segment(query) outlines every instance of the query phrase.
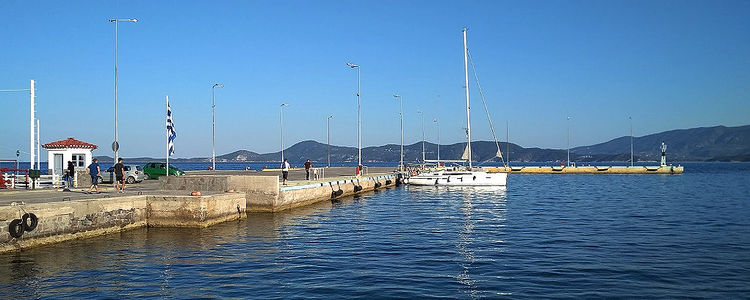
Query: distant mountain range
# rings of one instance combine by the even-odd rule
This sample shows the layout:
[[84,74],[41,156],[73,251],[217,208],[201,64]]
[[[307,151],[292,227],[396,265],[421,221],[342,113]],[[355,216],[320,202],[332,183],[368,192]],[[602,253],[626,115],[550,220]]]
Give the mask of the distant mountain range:
[[[668,145],[667,155],[668,161],[750,161],[750,125],[733,127],[718,126],[676,130],[632,138],[635,161],[659,161],[661,141]],[[571,148],[571,160],[581,162],[614,161],[630,161],[630,136],[624,136],[600,144]],[[532,162],[565,161],[567,157],[567,149],[525,148],[512,143],[499,142],[503,155],[517,162]],[[284,156],[292,162],[301,162],[308,159],[319,164],[327,161],[328,148],[326,144],[310,140],[297,143],[284,150]],[[367,147],[362,149],[362,155],[366,162],[399,162],[400,145],[390,144],[384,146]],[[280,152],[261,154],[246,150],[240,150],[217,157],[217,161],[236,162],[278,162],[281,156]],[[500,161],[494,156],[498,148],[493,141],[472,141],[473,161]],[[343,162],[357,162],[357,147],[332,146],[330,150],[332,164]],[[464,150],[465,142],[440,146],[440,159],[459,159]],[[417,162],[422,160],[422,142],[404,146],[404,162]],[[437,159],[437,144],[425,142],[426,159]],[[170,159],[177,162],[210,162],[210,158]],[[129,161],[147,161],[155,159],[146,157],[128,158]],[[99,156],[100,161],[112,161],[111,157]]]

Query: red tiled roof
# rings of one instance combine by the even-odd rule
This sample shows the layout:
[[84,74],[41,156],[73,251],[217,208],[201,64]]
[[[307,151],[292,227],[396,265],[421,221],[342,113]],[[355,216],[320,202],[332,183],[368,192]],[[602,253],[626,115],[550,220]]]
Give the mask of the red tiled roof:
[[92,149],[97,149],[98,146],[78,140],[72,138],[68,138],[63,140],[47,143],[41,146],[44,148],[49,149],[75,148]]

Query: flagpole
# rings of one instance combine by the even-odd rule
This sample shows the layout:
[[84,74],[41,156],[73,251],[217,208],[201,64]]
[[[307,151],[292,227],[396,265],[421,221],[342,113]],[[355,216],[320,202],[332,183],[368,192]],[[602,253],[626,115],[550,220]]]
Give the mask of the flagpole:
[[[168,180],[169,162],[169,132],[168,127],[165,127],[166,139],[166,174]],[[169,103],[168,94],[166,97],[166,107],[167,115],[169,112]],[[166,122],[165,120],[165,125],[169,127],[169,119],[167,118]]]

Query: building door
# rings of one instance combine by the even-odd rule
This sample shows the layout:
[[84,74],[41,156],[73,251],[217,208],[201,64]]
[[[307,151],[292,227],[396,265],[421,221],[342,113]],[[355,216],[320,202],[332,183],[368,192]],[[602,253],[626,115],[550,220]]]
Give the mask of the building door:
[[53,174],[60,175],[64,174],[63,173],[63,155],[61,154],[54,154],[54,161]]

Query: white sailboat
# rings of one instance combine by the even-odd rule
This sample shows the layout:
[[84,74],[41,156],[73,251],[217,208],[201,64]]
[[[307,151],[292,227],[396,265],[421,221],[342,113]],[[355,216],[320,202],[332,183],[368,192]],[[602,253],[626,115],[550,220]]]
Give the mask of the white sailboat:
[[[409,185],[416,185],[445,186],[506,186],[507,177],[508,173],[489,173],[479,167],[475,168],[472,166],[471,153],[471,133],[470,110],[468,74],[468,52],[466,36],[466,29],[463,29],[465,78],[465,82],[467,125],[467,145],[461,159],[468,161],[468,168],[424,172],[409,178]],[[498,156],[501,155],[498,148]]]

